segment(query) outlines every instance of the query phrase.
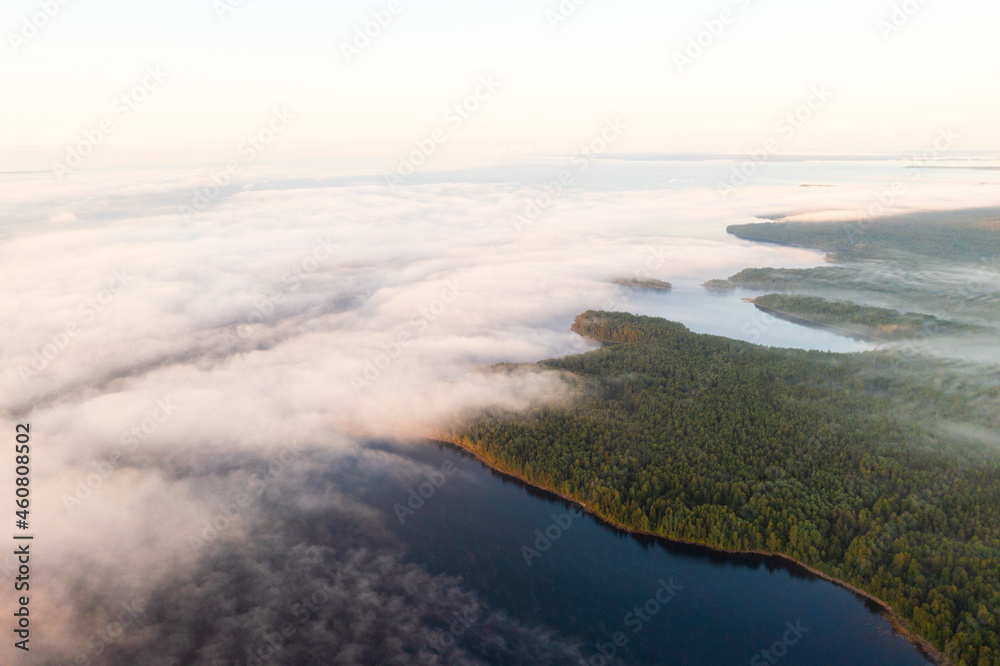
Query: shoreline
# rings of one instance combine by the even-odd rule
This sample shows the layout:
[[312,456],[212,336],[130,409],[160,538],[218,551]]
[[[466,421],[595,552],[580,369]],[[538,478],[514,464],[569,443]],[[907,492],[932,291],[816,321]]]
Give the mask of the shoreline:
[[665,536],[661,534],[639,530],[622,525],[603,516],[583,501],[528,479],[517,473],[504,469],[464,443],[436,435],[423,438],[429,441],[454,447],[467,453],[494,472],[516,480],[528,486],[555,496],[580,507],[588,514],[600,522],[627,533],[661,539],[672,543],[703,548],[719,553],[731,555],[752,555],[768,557],[780,560],[787,564],[808,572],[815,577],[847,590],[866,602],[870,602],[880,609],[880,615],[889,622],[894,632],[907,640],[932,662],[940,666],[953,666],[952,662],[924,638],[916,633],[893,610],[887,603],[875,596],[847,582],[836,578],[782,553],[755,550],[743,551],[721,549],[703,543]]
[[741,299],[752,304],[759,310],[783,320],[805,327],[828,331],[843,337],[848,337],[860,341],[878,344],[887,344],[887,341],[868,334],[857,332],[830,324],[823,323],[759,304],[756,299]]

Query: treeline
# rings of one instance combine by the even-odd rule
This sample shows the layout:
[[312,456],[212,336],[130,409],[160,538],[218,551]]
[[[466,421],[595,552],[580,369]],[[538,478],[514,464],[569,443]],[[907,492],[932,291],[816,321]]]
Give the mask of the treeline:
[[613,281],[617,285],[634,289],[660,291],[669,291],[673,288],[671,283],[656,279],[650,278],[621,278]]
[[748,268],[724,280],[710,280],[703,285],[709,290],[723,291],[740,288],[836,297],[849,300],[877,300],[903,311],[932,311],[954,322],[969,325],[965,330],[973,331],[996,327],[1000,310],[1000,292],[996,291],[997,268],[987,263],[970,272],[964,272],[951,264],[929,265],[925,261],[916,263],[896,262],[862,262],[849,267],[831,266],[804,269]]
[[[590,311],[576,320],[575,331],[613,345],[588,354],[546,362],[545,367],[569,372],[591,388],[573,407],[540,408],[526,414],[489,412],[451,434],[498,467],[577,498],[607,519],[631,528],[729,550],[763,550],[785,554],[884,599],[917,632],[959,664],[1000,665],[1000,464],[996,455],[953,450],[919,426],[898,419],[891,399],[897,379],[880,370],[893,367],[878,354],[844,355],[765,348],[718,337],[694,334],[681,325],[654,318]],[[942,414],[960,413],[961,406],[938,404]]]
[[810,223],[772,222],[729,226],[728,232],[742,239],[787,245],[813,247],[837,254],[842,258],[885,258],[895,256],[898,252],[962,263],[976,263],[983,259],[994,259],[1000,255],[1000,212],[996,209],[974,209],[972,210],[908,214],[880,219],[849,222]]
[[911,337],[972,331],[972,327],[940,319],[930,315],[915,313],[902,313],[891,309],[860,305],[846,301],[833,301],[817,297],[780,294],[770,294],[753,299],[756,305],[821,324],[840,328],[852,332],[887,340],[897,340]]
[[[706,282],[703,286],[708,289],[724,291],[741,287],[746,288],[790,290],[806,285],[818,288],[841,288],[857,280],[860,273],[857,269],[842,267],[820,267],[807,269],[749,268],[743,270],[727,279],[717,279]],[[872,287],[880,286],[872,283]]]

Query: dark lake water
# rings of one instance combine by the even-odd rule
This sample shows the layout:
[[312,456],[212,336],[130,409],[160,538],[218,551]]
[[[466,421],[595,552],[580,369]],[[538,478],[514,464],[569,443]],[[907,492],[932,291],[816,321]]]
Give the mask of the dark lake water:
[[[352,490],[362,501],[385,513],[406,549],[407,559],[437,574],[462,577],[465,588],[476,593],[486,603],[531,626],[545,625],[564,639],[579,641],[588,664],[695,664],[914,665],[931,663],[908,641],[894,634],[889,624],[853,593],[768,557],[722,555],[703,549],[625,534],[583,514],[573,518],[571,504],[494,472],[459,449],[435,443],[406,444],[378,441],[368,445],[411,462],[410,471],[367,480]],[[417,510],[397,521],[398,505],[406,506],[410,489],[419,490],[428,469],[453,470],[440,488],[422,487],[429,496]]]

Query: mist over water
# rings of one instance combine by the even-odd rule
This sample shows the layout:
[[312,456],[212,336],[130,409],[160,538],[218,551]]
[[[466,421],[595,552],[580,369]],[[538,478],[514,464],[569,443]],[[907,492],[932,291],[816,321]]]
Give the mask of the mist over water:
[[756,309],[754,305],[743,300],[763,295],[765,291],[743,289],[722,293],[714,293],[699,287],[675,289],[670,294],[640,293],[630,298],[625,310],[638,314],[661,317],[673,321],[681,321],[694,332],[723,336],[767,346],[847,353],[877,349],[877,344],[863,342],[824,330],[804,327],[781,319]]
[[[36,532],[47,536],[36,563],[47,584],[37,599],[39,663],[66,663],[80,655],[96,663],[128,663],[152,635],[173,636],[156,663],[209,663],[288,620],[283,602],[322,590],[330,598],[358,601],[327,626],[363,628],[356,640],[372,645],[419,644],[454,613],[473,606],[485,625],[480,644],[448,663],[478,663],[476,653],[501,640],[525,654],[572,660],[580,653],[579,637],[507,615],[500,604],[488,605],[452,571],[409,559],[392,522],[361,499],[379,492],[370,474],[409,475],[418,462],[359,444],[356,434],[421,436],[482,406],[518,408],[572,397],[557,373],[487,374],[476,370],[500,362],[529,362],[595,348],[568,330],[577,314],[589,309],[620,309],[674,318],[693,329],[776,345],[855,352],[860,343],[765,318],[735,297],[702,293],[699,284],[750,267],[809,267],[824,264],[822,255],[811,250],[749,244],[726,236],[725,226],[777,212],[855,210],[867,205],[879,185],[900,176],[899,164],[777,164],[726,200],[717,191],[733,163],[600,161],[520,228],[513,219],[537,202],[565,162],[555,158],[520,167],[420,175],[393,193],[380,173],[334,174],[311,168],[260,168],[215,196],[204,209],[185,216],[181,207],[210,182],[205,172],[83,172],[58,185],[49,173],[0,176],[0,281],[8,297],[0,300],[5,329],[0,345],[0,427],[30,420],[39,447],[34,470]],[[950,173],[928,175],[899,206],[936,208],[1000,203],[999,176],[983,171],[973,182]],[[635,294],[612,283],[637,275],[670,281],[675,293]],[[123,634],[102,639],[125,603],[147,609]],[[331,465],[353,480],[344,488],[323,479]],[[317,515],[335,528],[330,534],[311,533]],[[345,575],[321,585],[326,566]],[[311,644],[321,645],[325,634],[310,624]],[[0,563],[5,581],[13,570],[6,555]],[[800,188],[803,183],[834,184],[835,188]]]

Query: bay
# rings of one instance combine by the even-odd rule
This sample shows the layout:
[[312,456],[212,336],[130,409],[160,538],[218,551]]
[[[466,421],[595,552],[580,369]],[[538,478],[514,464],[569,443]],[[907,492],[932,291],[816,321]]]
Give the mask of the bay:
[[[455,469],[432,493],[427,475],[367,477],[353,492],[384,514],[407,550],[407,558],[436,575],[460,576],[464,586],[492,608],[499,609],[525,624],[555,630],[562,639],[580,643],[587,664],[749,664],[780,663],[809,665],[866,664],[901,666],[932,663],[904,637],[897,635],[873,603],[780,558],[728,553],[622,532],[585,513],[574,515],[574,504],[494,471],[455,446],[431,442],[409,443],[374,441],[369,446],[411,462],[410,469]],[[418,509],[398,514],[422,488],[426,495]]]

